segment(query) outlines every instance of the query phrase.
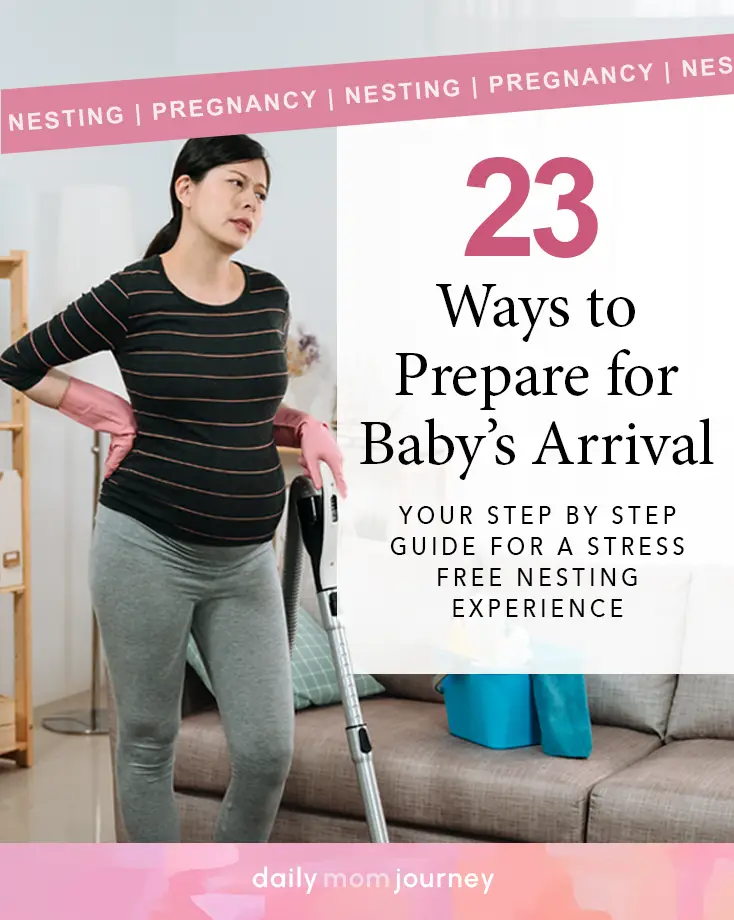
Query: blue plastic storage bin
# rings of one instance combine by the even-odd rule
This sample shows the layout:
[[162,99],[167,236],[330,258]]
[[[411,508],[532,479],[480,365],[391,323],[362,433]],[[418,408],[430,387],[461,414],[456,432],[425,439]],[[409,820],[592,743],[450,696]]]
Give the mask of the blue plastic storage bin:
[[530,675],[459,674],[443,676],[436,688],[444,695],[449,732],[455,736],[491,749],[506,749],[532,746],[540,744],[540,729],[533,694],[532,682]]

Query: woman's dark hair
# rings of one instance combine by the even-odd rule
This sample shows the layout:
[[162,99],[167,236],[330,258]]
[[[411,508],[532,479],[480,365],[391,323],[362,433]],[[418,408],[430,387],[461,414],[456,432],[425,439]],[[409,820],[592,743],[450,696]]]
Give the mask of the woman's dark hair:
[[145,258],[168,251],[174,244],[179,235],[182,217],[182,207],[176,195],[175,185],[179,177],[187,175],[195,182],[200,182],[211,169],[236,162],[262,160],[265,166],[268,188],[270,184],[271,175],[265,151],[261,144],[247,135],[232,135],[189,139],[180,151],[174,166],[170,187],[170,197],[173,214],[172,218],[156,235],[147,248]]

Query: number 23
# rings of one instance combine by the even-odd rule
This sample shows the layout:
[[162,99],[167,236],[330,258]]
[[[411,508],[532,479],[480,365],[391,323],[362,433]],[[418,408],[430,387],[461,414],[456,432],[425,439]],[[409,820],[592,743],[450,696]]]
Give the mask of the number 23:
[[[473,167],[467,181],[467,186],[483,188],[491,176],[498,174],[507,176],[510,180],[510,191],[505,199],[474,231],[465,249],[465,256],[530,256],[530,237],[497,236],[497,231],[519,211],[527,199],[531,180],[525,168],[515,160],[503,157],[493,157],[480,162]],[[571,258],[585,253],[592,245],[597,235],[598,223],[596,215],[585,201],[593,187],[593,175],[585,164],[573,157],[558,157],[548,161],[541,166],[535,178],[536,183],[550,185],[559,174],[570,174],[574,181],[574,187],[567,193],[559,196],[557,209],[571,211],[577,218],[578,228],[575,236],[569,241],[558,240],[550,227],[534,229],[533,234],[540,248],[549,255],[558,258]]]

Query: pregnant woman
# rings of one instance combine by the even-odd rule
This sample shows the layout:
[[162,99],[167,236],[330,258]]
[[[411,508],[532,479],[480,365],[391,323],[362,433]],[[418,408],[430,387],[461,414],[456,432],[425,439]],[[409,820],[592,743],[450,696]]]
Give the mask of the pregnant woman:
[[[232,774],[214,837],[221,842],[267,842],[291,764],[294,722],[289,651],[284,606],[272,539],[285,507],[285,481],[277,446],[299,446],[304,470],[320,488],[319,462],[326,462],[345,496],[340,450],[324,423],[281,404],[288,384],[287,346],[289,295],[279,278],[233,259],[259,228],[272,176],[262,146],[248,136],[189,139],[177,157],[170,188],[173,217],[152,242],[142,260],[115,273],[0,354],[0,379],[35,401],[111,437],[91,551],[90,582],[119,719],[116,772],[121,811],[129,839],[134,842],[177,842],[181,835],[173,790],[173,751],[179,726],[188,637],[192,630],[212,679],[228,746]],[[56,370],[60,365],[109,349],[120,368],[131,402]]]

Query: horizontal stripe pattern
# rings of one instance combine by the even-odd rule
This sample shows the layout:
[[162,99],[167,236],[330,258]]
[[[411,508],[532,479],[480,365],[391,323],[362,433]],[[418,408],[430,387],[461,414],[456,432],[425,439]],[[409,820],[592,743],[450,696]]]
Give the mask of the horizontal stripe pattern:
[[158,255],[125,268],[82,296],[48,322],[32,330],[0,357],[0,379],[23,391],[41,381],[49,369],[103,350],[112,352],[121,371],[136,416],[138,431],[134,446],[116,472],[104,482],[100,502],[132,516],[161,533],[190,542],[218,545],[244,545],[271,540],[285,505],[285,482],[273,434],[273,419],[288,386],[287,337],[290,316],[288,291],[280,280],[267,271],[242,265],[246,290],[235,302],[221,306],[201,305],[176,289],[168,280]]

